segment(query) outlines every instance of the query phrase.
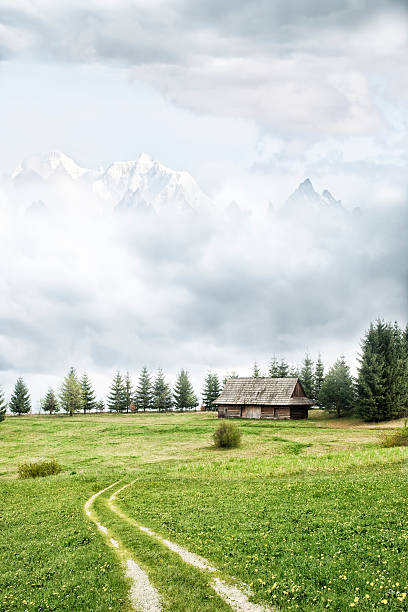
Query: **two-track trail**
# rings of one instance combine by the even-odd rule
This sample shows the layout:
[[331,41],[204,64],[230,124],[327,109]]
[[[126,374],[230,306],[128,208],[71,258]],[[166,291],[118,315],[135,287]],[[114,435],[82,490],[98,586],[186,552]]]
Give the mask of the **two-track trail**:
[[99,530],[103,535],[106,542],[115,549],[115,551],[120,558],[125,568],[126,575],[131,581],[131,587],[129,593],[131,604],[134,609],[143,612],[160,612],[162,608],[157,590],[150,582],[147,574],[136,562],[132,557],[131,553],[117,540],[112,537],[108,529],[100,523],[93,508],[93,504],[96,498],[115,486],[119,482],[114,483],[90,497],[85,504],[84,509],[86,514],[90,520],[94,522]]
[[[181,558],[183,562],[207,574],[209,579],[209,584],[218,596],[235,612],[272,612],[271,608],[253,603],[248,598],[251,594],[249,587],[243,585],[229,584],[217,575],[217,570],[208,560],[189,551],[183,547],[162,537],[125,514],[115,503],[117,496],[125,489],[132,486],[137,481],[133,481],[114,490],[106,502],[106,507],[122,521],[149,536],[166,547]],[[132,557],[131,553],[117,540],[112,537],[108,529],[100,523],[95,512],[92,507],[94,500],[115,487],[120,482],[117,481],[92,496],[85,504],[85,511],[87,515],[96,525],[103,535],[108,545],[112,546],[121,559],[122,563],[126,566],[126,574],[132,581],[130,596],[132,607],[141,612],[155,612],[162,609],[158,592],[150,582],[147,574]]]

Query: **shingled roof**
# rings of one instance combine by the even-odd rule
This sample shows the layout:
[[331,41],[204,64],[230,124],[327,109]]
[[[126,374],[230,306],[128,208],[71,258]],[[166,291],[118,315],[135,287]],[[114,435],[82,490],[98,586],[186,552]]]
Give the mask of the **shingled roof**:
[[306,406],[313,405],[314,402],[305,397],[292,397],[298,378],[281,378],[259,377],[244,377],[240,378],[231,378],[227,380],[221,394],[213,403],[215,404],[238,405],[261,405],[280,406],[301,405]]

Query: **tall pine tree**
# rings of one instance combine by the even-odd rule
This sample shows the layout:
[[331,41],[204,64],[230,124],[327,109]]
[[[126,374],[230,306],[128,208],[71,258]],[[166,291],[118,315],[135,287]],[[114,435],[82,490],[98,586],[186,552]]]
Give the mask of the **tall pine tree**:
[[255,377],[260,377],[260,370],[258,366],[256,361],[255,360],[253,367],[253,371],[252,376]]
[[9,403],[9,408],[12,413],[20,415],[22,414],[29,413],[31,409],[31,403],[29,394],[28,389],[21,377],[19,377],[16,382],[14,390]]
[[282,357],[278,365],[278,369],[277,373],[279,378],[284,378],[288,377],[290,368],[288,362],[283,358]]
[[63,409],[71,416],[82,409],[82,389],[81,384],[77,376],[75,369],[71,367],[63,383],[59,394],[60,404]]
[[366,421],[380,421],[398,418],[406,414],[408,390],[407,384],[408,370],[404,335],[397,324],[386,323],[382,320],[377,320],[375,324],[371,324],[362,341],[361,346],[362,351],[359,360],[359,366],[357,387],[358,391],[358,408],[360,416]]
[[41,408],[44,412],[48,412],[50,414],[57,412],[59,412],[59,407],[58,400],[54,391],[50,386],[47,392],[45,398],[41,402]]
[[274,356],[271,360],[270,365],[269,363],[268,373],[269,377],[274,378],[280,377],[279,376],[279,363],[276,357]]
[[0,386],[0,422],[4,421],[6,417],[7,403],[6,401],[4,392],[2,388]]
[[182,411],[194,409],[198,404],[198,400],[195,394],[189,378],[188,372],[182,368],[175,385],[173,394],[174,400],[174,404],[176,409]]
[[298,367],[294,365],[291,365],[289,369],[288,376],[294,378],[299,378],[300,376],[300,372]]
[[91,381],[90,381],[88,376],[85,372],[81,378],[82,400],[82,405],[84,413],[85,415],[86,411],[90,411],[96,408],[96,400],[95,393],[93,389]]
[[314,374],[314,381],[313,394],[312,398],[319,404],[319,400],[320,392],[324,378],[324,366],[321,358],[321,354],[319,352],[318,358],[316,362]]
[[355,404],[355,391],[354,382],[347,364],[346,364],[344,356],[341,356],[330,369],[325,377],[321,386],[319,397],[319,404],[327,411],[331,413],[335,413],[337,417],[341,417],[351,413]]
[[146,367],[143,367],[140,375],[138,381],[138,383],[135,394],[135,400],[134,402],[137,410],[145,411],[152,408],[152,387],[151,378],[149,373]]
[[215,399],[217,399],[221,392],[221,388],[218,376],[214,373],[209,372],[206,377],[204,383],[202,394],[203,404],[207,410],[212,411],[217,409],[213,403]]
[[173,401],[172,400],[172,394],[170,386],[166,381],[164,375],[163,371],[159,369],[153,384],[152,397],[152,408],[158,411],[162,412],[171,410]]
[[127,370],[125,377],[124,384],[125,392],[126,412],[128,413],[133,400],[133,390],[132,383],[129,372]]
[[113,379],[107,398],[107,406],[110,411],[122,412],[126,410],[126,397],[125,386],[122,375],[117,371]]
[[238,374],[234,371],[227,373],[224,377],[222,381],[222,386],[225,386],[226,383],[229,379],[234,378],[238,378]]
[[313,362],[308,354],[306,354],[303,363],[300,373],[300,380],[307,397],[312,399],[314,395],[314,381]]

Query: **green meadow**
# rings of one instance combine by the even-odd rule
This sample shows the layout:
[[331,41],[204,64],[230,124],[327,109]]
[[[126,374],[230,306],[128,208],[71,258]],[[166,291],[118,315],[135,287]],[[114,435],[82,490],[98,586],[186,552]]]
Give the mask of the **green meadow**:
[[[333,419],[313,410],[309,421],[238,421],[243,440],[239,449],[217,450],[212,446],[212,435],[219,421],[213,413],[51,416],[8,417],[0,426],[0,611],[130,611],[129,584],[118,557],[83,511],[87,498],[114,482],[133,483],[118,495],[116,502],[123,516],[113,514],[107,504],[108,493],[97,498],[94,508],[101,521],[125,545],[159,591],[164,610],[185,612],[231,610],[211,587],[208,574],[185,564],[178,555],[135,527],[133,520],[210,561],[222,578],[251,586],[253,601],[281,610],[321,611],[326,610],[408,610],[408,448],[382,448],[379,443],[384,428],[391,429],[402,424],[366,425],[355,419]],[[59,475],[19,481],[16,470],[21,462],[43,457],[57,460],[64,468]]]

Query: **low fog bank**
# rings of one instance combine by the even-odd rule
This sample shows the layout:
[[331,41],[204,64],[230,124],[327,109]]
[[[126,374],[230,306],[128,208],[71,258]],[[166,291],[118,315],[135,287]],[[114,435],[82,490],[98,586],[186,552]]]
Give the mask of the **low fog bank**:
[[34,407],[49,385],[58,386],[70,365],[90,373],[99,396],[104,397],[116,369],[129,370],[135,378],[143,365],[152,370],[162,366],[172,382],[182,366],[189,370],[198,393],[208,368],[223,374],[229,369],[248,374],[255,359],[263,366],[274,354],[299,363],[307,349],[314,356],[320,350],[327,365],[344,352],[354,369],[359,339],[370,321],[379,316],[406,324],[407,305],[407,206],[378,207],[359,213],[333,207],[316,207],[242,210],[234,204],[221,212],[217,209],[155,214],[151,209],[135,209],[121,213],[92,196],[68,185],[57,197],[51,190],[43,200],[34,200],[0,191],[1,290],[0,317],[0,382],[9,394],[18,375],[22,375],[31,388]]

